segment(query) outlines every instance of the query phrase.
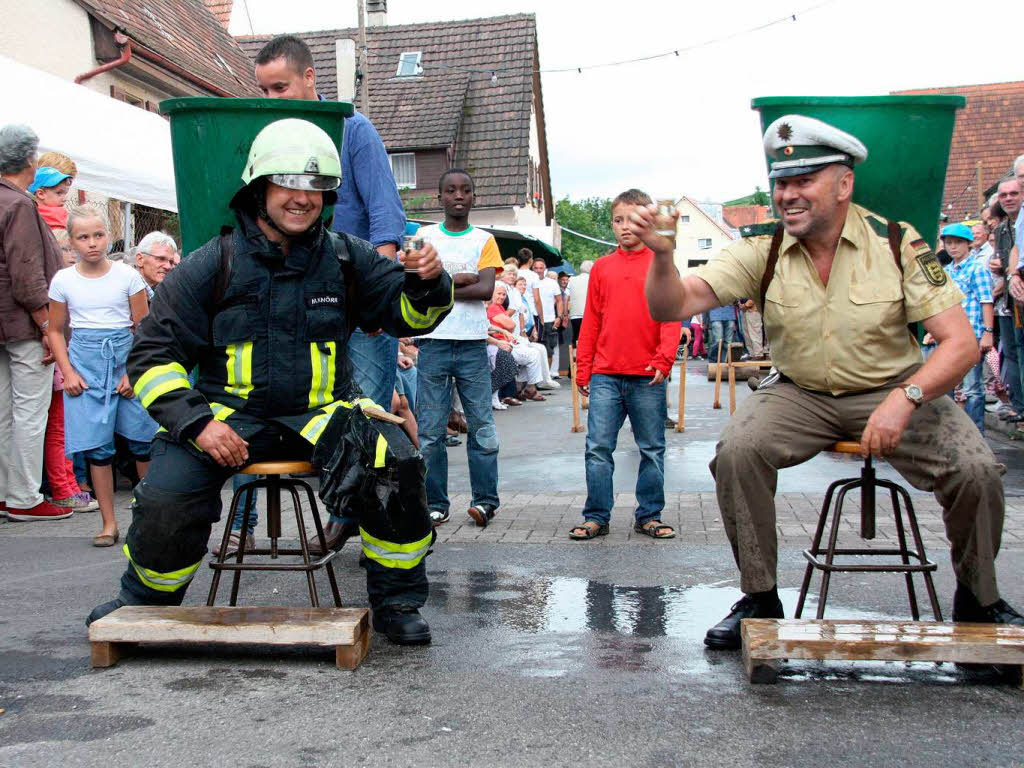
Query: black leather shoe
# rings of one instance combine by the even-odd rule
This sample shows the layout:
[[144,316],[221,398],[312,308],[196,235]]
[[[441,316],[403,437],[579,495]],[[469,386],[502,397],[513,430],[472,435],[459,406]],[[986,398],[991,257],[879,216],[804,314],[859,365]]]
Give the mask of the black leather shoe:
[[87,628],[93,622],[104,617],[127,604],[119,598],[115,599],[99,605],[94,608],[86,619]]
[[386,635],[391,642],[402,645],[430,644],[431,640],[430,628],[426,621],[419,613],[417,609],[406,609],[384,608],[373,612],[372,625],[375,632],[380,632]]
[[1024,617],[1006,602],[1001,599],[988,606],[982,606],[970,590],[958,583],[954,596],[952,621],[957,622],[992,623],[1024,626]]
[[[331,521],[324,528],[324,534],[328,549],[335,551],[341,550],[346,541],[351,537],[360,535],[358,523],[354,522],[339,523]],[[314,532],[307,540],[307,545],[311,554],[322,555],[319,539]]]
[[760,618],[779,619],[784,618],[783,607],[776,594],[770,597],[756,597],[745,595],[742,599],[733,605],[728,615],[719,623],[707,631],[704,642],[707,647],[718,650],[733,650],[741,647],[741,635],[740,630],[742,618]]

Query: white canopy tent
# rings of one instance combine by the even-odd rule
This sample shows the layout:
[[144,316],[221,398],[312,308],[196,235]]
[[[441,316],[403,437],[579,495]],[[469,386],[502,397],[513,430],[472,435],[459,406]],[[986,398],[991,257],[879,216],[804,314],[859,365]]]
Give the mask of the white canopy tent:
[[40,137],[40,151],[59,151],[72,158],[79,169],[75,186],[91,193],[169,211],[177,211],[169,123],[158,115],[110,98],[89,88],[0,56],[0,79],[7,89],[0,103],[0,125],[18,123],[30,126]]

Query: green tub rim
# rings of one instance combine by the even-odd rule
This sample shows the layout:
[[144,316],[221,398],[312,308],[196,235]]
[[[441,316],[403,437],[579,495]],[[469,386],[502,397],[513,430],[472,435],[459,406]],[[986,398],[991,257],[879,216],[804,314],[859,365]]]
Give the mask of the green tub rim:
[[180,97],[162,100],[159,104],[161,114],[180,113],[196,109],[206,111],[249,111],[262,109],[299,112],[320,111],[326,114],[341,114],[344,118],[353,117],[355,110],[354,105],[348,102],[326,101],[314,101],[294,99],[240,98],[197,97]]
[[758,97],[751,100],[751,109],[756,110],[763,107],[773,107],[791,105],[795,107],[848,106],[859,106],[863,107],[882,106],[890,107],[902,105],[911,106],[935,106],[958,109],[966,106],[966,97],[954,94],[901,94],[899,95],[862,96],[780,96]]

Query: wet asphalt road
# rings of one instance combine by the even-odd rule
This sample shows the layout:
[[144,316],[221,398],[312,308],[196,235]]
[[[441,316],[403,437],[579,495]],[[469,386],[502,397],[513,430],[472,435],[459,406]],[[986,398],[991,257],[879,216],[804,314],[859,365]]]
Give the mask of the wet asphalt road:
[[[0,530],[0,768],[154,766],[541,766],[819,766],[823,765],[1024,766],[1020,731],[1024,694],[1011,681],[986,672],[968,676],[949,665],[794,663],[784,666],[778,686],[749,686],[737,652],[706,652],[700,640],[740,594],[727,547],[636,541],[597,549],[586,544],[445,544],[429,560],[433,591],[426,610],[436,639],[430,647],[401,649],[376,636],[368,659],[354,673],[339,671],[325,651],[155,647],[108,670],[91,671],[83,618],[91,606],[112,596],[125,561],[119,551],[91,549],[81,534],[50,536],[45,526]],[[502,491],[582,491],[582,436],[568,434],[567,392],[525,412],[497,414],[502,441]],[[710,410],[709,390],[693,383],[686,434],[669,436],[667,491],[713,491],[706,465],[727,412]],[[841,575],[834,579],[828,616],[905,618],[908,613],[902,583],[897,576]],[[259,574],[243,581],[241,603],[303,605],[306,600],[304,580],[293,574]],[[824,457],[782,474],[779,490],[815,492],[850,467]],[[1024,606],[1024,550],[1005,551],[998,560],[1004,597]],[[346,605],[365,605],[365,590],[353,547],[337,559]],[[780,551],[780,586],[790,614],[804,565],[798,548]],[[636,452],[625,429],[618,460],[618,490],[631,491]],[[932,550],[942,608],[948,614],[953,585],[946,552]],[[993,442],[1006,455],[1008,495],[1021,496],[1021,459],[1015,445]],[[204,599],[210,571],[201,568],[186,603]],[[465,483],[465,460],[452,454],[452,490]],[[617,510],[612,525],[630,524]]]
[[[705,652],[700,638],[740,594],[724,547],[659,548],[655,542],[604,548],[597,559],[584,544],[533,546],[493,545],[448,546],[431,557],[432,596],[426,610],[436,637],[431,647],[400,649],[375,636],[370,656],[355,673],[335,670],[332,654],[319,651],[156,647],[109,670],[90,670],[82,620],[86,608],[109,591],[124,562],[115,553],[76,546],[58,556],[45,538],[21,536],[0,567],[5,592],[0,621],[0,766],[231,766],[543,766],[576,764],[602,766],[1019,765],[1024,694],[1009,681],[990,675],[966,677],[949,665],[791,663],[777,686],[750,686],[743,675],[738,652]],[[908,609],[898,577],[839,577],[828,607],[834,617],[904,617]],[[302,604],[303,580],[284,573],[243,582],[242,601],[262,604]],[[788,613],[792,611],[802,563],[797,550],[784,550],[779,572]],[[354,549],[339,558],[343,594],[361,604],[363,587]],[[1001,557],[1001,574],[1020,574],[1024,553],[1015,551]],[[948,611],[952,585],[945,561],[937,579],[944,610]],[[188,602],[205,593],[209,572],[202,568]],[[1022,605],[1024,592],[1017,578],[1005,596]]]

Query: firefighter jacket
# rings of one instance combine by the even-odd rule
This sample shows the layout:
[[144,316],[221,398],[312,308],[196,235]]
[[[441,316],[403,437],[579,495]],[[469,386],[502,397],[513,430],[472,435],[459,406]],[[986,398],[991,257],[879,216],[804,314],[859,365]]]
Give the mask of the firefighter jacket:
[[[379,256],[369,243],[344,234],[334,241],[320,223],[292,243],[287,256],[264,236],[250,215],[238,211],[239,226],[231,233],[227,260],[219,237],[207,242],[169,273],[154,295],[149,314],[140,325],[127,363],[128,375],[142,404],[173,440],[188,444],[211,419],[227,422],[244,440],[258,432],[272,419],[315,444],[336,408],[360,397],[347,357],[347,341],[354,324],[369,332],[381,329],[393,336],[414,336],[429,332],[446,316],[453,304],[453,284],[446,272],[430,282],[405,273],[403,266]],[[193,386],[188,373],[195,368],[197,375]],[[231,278],[217,277],[223,269]]]

